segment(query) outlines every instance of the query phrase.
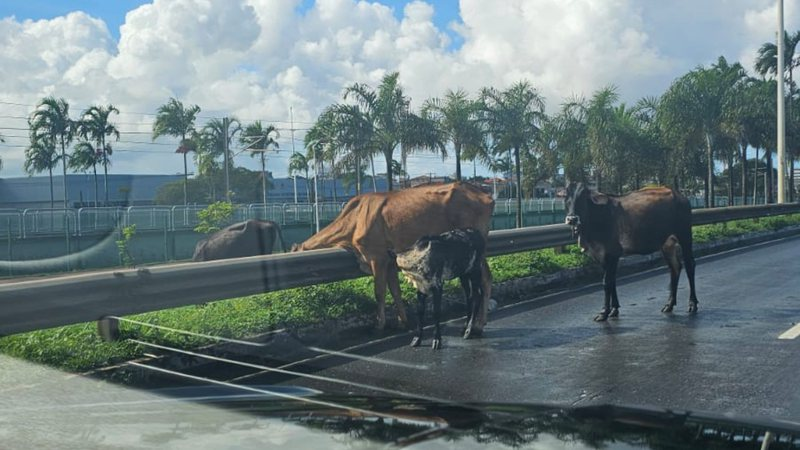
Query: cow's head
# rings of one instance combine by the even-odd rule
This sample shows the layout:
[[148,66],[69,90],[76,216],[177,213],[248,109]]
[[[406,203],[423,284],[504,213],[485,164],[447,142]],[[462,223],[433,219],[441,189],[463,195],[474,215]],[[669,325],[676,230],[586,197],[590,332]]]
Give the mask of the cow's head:
[[396,253],[390,250],[390,257],[394,257],[397,265],[402,271],[419,272],[425,272],[427,267],[433,241],[428,237],[423,237],[418,240],[408,249],[402,252]]
[[290,250],[292,252],[296,252],[301,251],[303,250],[302,245],[302,244],[297,243],[293,243]]
[[582,222],[586,222],[593,205],[605,205],[608,201],[607,197],[592,191],[582,183],[576,183],[572,182],[567,186],[565,202],[565,210],[566,212],[565,223],[573,227],[575,233],[579,233]]

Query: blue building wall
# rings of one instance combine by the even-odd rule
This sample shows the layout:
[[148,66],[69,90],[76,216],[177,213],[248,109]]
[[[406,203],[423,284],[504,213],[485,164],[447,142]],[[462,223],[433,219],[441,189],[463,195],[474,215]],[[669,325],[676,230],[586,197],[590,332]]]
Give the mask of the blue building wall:
[[[136,175],[110,174],[108,178],[109,206],[141,206],[151,205],[159,188],[165,184],[182,180],[182,175]],[[49,178],[45,176],[5,178],[0,179],[0,208],[50,208],[50,185]],[[68,202],[71,207],[94,206],[95,198],[94,176],[86,174],[67,174]],[[334,196],[334,181],[330,179],[319,180],[320,201],[331,202],[335,200],[343,202],[356,195],[355,186],[345,187],[341,180],[336,180]],[[268,192],[268,203],[293,203],[295,198],[294,189],[294,180],[290,178],[276,178],[271,180],[272,186]],[[63,176],[53,176],[53,204],[55,208],[63,208]],[[313,178],[307,184],[305,178],[297,177],[297,202],[306,202],[308,198],[308,185],[313,193]],[[98,202],[101,207],[104,202],[103,176],[98,176]],[[386,179],[381,177],[375,180],[377,191],[384,192],[387,188]],[[373,192],[373,184],[371,179],[362,180],[362,192]]]
[[[318,184],[320,195],[320,201],[330,202],[335,201],[345,201],[356,195],[355,185],[346,188],[340,179],[335,181],[335,196],[334,193],[334,181],[330,179],[319,179]],[[294,180],[291,178],[275,178],[270,180],[272,184],[272,188],[268,192],[268,203],[294,203]],[[298,176],[296,181],[297,187],[297,202],[308,202],[309,188],[306,186],[310,186],[310,192],[313,193],[313,178],[308,180]],[[387,189],[386,179],[376,177],[375,184],[378,192],[385,192]],[[362,180],[362,193],[373,192],[373,184],[371,179]]]
[[[109,204],[117,206],[138,205],[151,205],[158,189],[164,184],[183,179],[181,175],[126,175],[114,174],[108,176]],[[37,176],[35,177],[6,178],[0,179],[0,208],[50,208],[50,182],[48,177]],[[81,174],[67,174],[68,203],[70,207],[94,206],[95,198],[94,176]],[[53,176],[53,196],[55,208],[63,208],[63,176]],[[98,200],[101,207],[105,199],[103,177],[98,176]]]

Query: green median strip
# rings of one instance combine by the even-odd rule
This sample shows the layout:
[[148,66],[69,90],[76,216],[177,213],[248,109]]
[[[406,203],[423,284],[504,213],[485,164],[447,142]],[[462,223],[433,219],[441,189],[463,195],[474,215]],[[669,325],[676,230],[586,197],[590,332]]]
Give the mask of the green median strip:
[[[375,313],[372,278],[366,277],[358,279],[286,290],[131,316],[134,320],[203,334],[235,339],[244,339],[278,328],[309,325],[326,320]],[[148,348],[123,340],[111,343],[105,342],[98,337],[95,323],[86,323],[27,333],[0,338],[0,353],[56,367],[70,372],[83,372],[143,356]],[[553,273],[563,269],[579,267],[588,264],[590,260],[573,244],[560,254],[551,249],[546,249],[492,257],[489,261],[495,283],[531,276]],[[800,223],[800,214],[737,221],[694,227],[695,242],[699,243],[759,231],[776,230]],[[120,324],[122,337],[129,337],[170,347],[193,348],[211,344],[211,340],[198,336],[189,336],[123,322]],[[403,280],[403,298],[410,300],[414,298],[413,288]],[[448,285],[448,293],[457,295],[461,292],[456,282]]]

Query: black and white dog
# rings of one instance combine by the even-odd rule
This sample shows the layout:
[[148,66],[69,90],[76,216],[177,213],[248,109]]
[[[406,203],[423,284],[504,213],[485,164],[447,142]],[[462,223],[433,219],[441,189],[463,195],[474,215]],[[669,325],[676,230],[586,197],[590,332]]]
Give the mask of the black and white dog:
[[441,333],[440,329],[441,301],[444,282],[452,279],[459,278],[466,297],[468,314],[467,323],[463,338],[469,339],[472,328],[472,321],[477,320],[482,304],[483,292],[481,280],[482,272],[481,268],[485,258],[485,239],[479,231],[470,228],[449,231],[437,236],[426,236],[421,238],[409,249],[395,255],[398,267],[417,290],[418,306],[418,319],[416,335],[411,342],[411,346],[420,346],[423,336],[423,326],[426,297],[433,294],[433,303],[435,331],[432,349],[441,348]]

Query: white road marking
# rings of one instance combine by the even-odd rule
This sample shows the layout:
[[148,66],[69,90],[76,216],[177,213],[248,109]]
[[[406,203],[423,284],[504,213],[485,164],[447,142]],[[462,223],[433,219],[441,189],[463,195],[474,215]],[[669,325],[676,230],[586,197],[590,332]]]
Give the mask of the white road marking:
[[798,323],[788,330],[781,334],[778,338],[779,339],[789,340],[790,339],[794,339],[800,336],[800,323]]

